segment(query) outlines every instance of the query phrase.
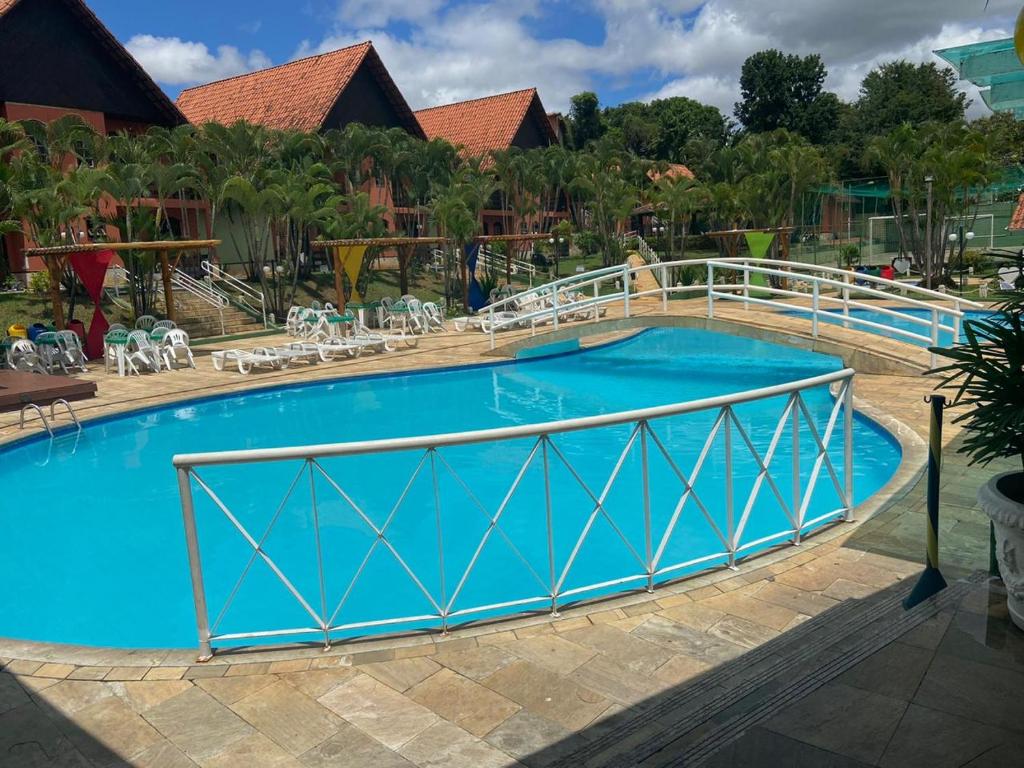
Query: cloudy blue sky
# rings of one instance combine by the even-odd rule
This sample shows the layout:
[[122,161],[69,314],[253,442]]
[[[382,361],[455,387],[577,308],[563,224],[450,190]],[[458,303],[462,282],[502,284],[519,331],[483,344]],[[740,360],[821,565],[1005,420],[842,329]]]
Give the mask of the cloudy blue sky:
[[535,85],[549,110],[566,110],[570,96],[582,90],[596,90],[605,104],[679,94],[721,107],[729,114],[738,92],[740,63],[752,52],[769,47],[800,53],[821,52],[831,73],[826,86],[848,99],[855,99],[860,78],[877,63],[897,57],[929,62],[934,48],[1008,36],[1020,0],[964,0],[626,0],[292,0],[177,0],[173,3],[89,0],[91,7],[173,97],[182,88],[371,38],[412,107],[417,108]]

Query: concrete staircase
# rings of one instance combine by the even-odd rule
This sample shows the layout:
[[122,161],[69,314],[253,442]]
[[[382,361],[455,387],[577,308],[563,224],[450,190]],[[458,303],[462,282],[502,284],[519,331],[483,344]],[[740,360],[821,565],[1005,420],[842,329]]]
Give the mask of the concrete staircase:
[[[223,308],[222,313],[215,307],[185,290],[174,290],[175,314],[177,325],[187,332],[191,338],[200,338],[225,335],[234,335],[263,330],[263,322],[231,304]],[[166,314],[162,293],[157,298],[155,310],[161,314]],[[220,319],[223,313],[223,327]]]

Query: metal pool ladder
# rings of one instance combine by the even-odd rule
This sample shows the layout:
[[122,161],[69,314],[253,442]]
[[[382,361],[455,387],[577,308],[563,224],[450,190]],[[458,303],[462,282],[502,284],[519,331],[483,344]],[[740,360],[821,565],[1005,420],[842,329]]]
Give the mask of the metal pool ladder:
[[23,406],[20,413],[19,425],[19,429],[23,429],[25,425],[26,412],[30,411],[35,411],[51,438],[54,438],[54,431],[50,423],[55,420],[55,409],[57,405],[63,405],[66,409],[71,419],[80,433],[82,426],[78,418],[70,404],[66,399],[60,398],[50,403],[50,416],[48,420],[41,406],[34,403],[29,403]]

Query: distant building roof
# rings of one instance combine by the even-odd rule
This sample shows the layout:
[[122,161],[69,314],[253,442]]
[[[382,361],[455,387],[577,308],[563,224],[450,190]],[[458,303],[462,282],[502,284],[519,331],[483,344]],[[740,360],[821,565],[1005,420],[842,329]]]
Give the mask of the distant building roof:
[[1024,230],[1024,192],[1022,192],[1018,199],[1017,205],[1011,216],[1008,228],[1011,231],[1017,231]]
[[648,175],[652,181],[656,181],[661,178],[678,178],[682,177],[694,179],[695,175],[686,165],[675,163],[670,163],[664,172],[658,172],[652,169]]
[[242,120],[271,128],[316,131],[323,127],[334,106],[339,102],[361,66],[368,66],[391,106],[398,115],[403,127],[415,136],[422,137],[422,132],[415,117],[369,41],[349,47],[301,59],[277,66],[183,90],[177,101],[178,106],[192,123],[214,122],[231,124]]
[[[163,124],[174,125],[185,122],[184,116],[139,63],[124,47],[82,0],[58,0],[70,12],[84,30],[93,37],[140,91],[142,99],[149,102],[156,111],[150,115]],[[20,7],[32,6],[34,0],[0,0],[0,26],[4,23],[6,17],[15,18],[11,12]],[[89,109],[96,109],[96,106],[77,103],[59,103],[39,102],[47,106]],[[44,39],[47,31],[45,25],[34,24],[31,37]],[[19,79],[24,79],[24,70],[33,66],[30,61],[20,60],[16,69],[21,70]],[[36,54],[42,59],[54,59],[53,51],[39,49]],[[17,56],[5,47],[4,54],[11,58],[7,63],[12,70]],[[56,62],[50,61],[51,65],[62,66],[59,55]],[[95,84],[98,88],[109,87],[109,84]],[[68,82],[73,82],[74,78],[68,77]],[[59,40],[54,39],[54,44],[59,44]],[[5,100],[0,93],[0,101]]]
[[415,114],[428,138],[442,138],[461,147],[466,154],[479,155],[489,151],[507,149],[516,144],[517,137],[531,130],[537,142],[524,142],[531,146],[549,145],[558,141],[535,88],[528,89],[419,110]]

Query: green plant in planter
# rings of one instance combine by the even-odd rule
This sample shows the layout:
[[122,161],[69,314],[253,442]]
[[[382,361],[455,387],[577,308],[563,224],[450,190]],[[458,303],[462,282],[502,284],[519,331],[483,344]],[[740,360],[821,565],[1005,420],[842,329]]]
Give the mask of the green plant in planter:
[[952,405],[968,406],[967,410],[956,417],[953,422],[964,425],[965,438],[959,452],[970,455],[971,463],[987,464],[996,459],[1012,459],[1018,463],[1015,471],[995,475],[978,490],[979,506],[991,520],[999,571],[1007,591],[1007,604],[1010,617],[1017,626],[1024,629],[1024,322],[1022,318],[1024,294],[1016,294],[1014,298],[1000,306],[992,318],[964,323],[965,342],[948,349],[932,348],[934,353],[951,361],[931,371],[945,376],[939,387],[955,389]]
[[931,371],[944,377],[939,387],[955,390],[951,405],[968,407],[952,422],[963,425],[966,435],[959,452],[970,455],[972,463],[987,464],[996,458],[1016,458],[1024,472],[1024,322],[1021,315],[1024,310],[1024,294],[1001,304],[990,318],[965,321],[963,328],[964,341],[950,348],[935,347],[930,350],[950,362]]

